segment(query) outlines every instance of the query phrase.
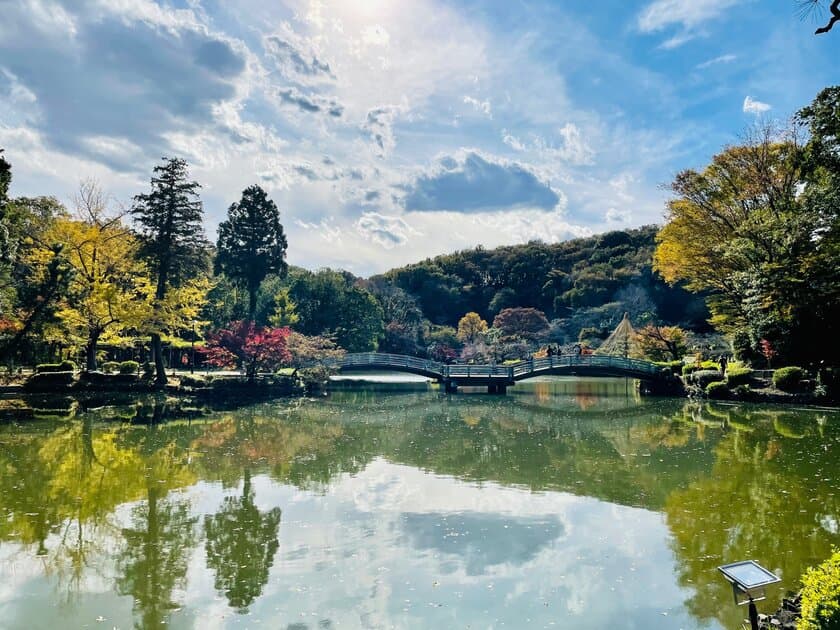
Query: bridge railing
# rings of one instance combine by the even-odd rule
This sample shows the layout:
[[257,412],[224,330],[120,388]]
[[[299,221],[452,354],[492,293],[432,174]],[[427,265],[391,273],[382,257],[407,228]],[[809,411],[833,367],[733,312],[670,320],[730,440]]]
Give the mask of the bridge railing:
[[640,373],[655,375],[662,369],[658,366],[648,361],[608,355],[560,355],[523,361],[512,366],[514,377],[558,367],[591,367],[617,369]]
[[339,367],[366,366],[404,368],[421,371],[443,376],[443,364],[427,359],[403,355],[383,353],[356,353],[346,355],[337,362]]
[[511,365],[447,365],[427,359],[403,355],[383,353],[357,353],[346,355],[335,363],[339,367],[368,366],[386,368],[401,368],[445,378],[499,377],[512,380],[533,373],[537,373],[559,367],[589,367],[622,370],[638,374],[656,375],[661,371],[660,367],[648,361],[607,355],[564,355],[525,360]]
[[512,370],[513,366],[499,365],[444,365],[444,376],[451,378],[492,377],[511,379],[513,375]]

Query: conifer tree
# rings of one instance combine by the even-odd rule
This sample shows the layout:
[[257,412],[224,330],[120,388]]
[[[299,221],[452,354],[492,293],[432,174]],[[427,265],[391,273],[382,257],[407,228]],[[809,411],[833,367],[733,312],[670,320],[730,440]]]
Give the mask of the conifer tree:
[[254,321],[258,291],[267,274],[274,273],[282,277],[288,272],[285,258],[287,243],[277,207],[261,187],[254,185],[244,190],[240,201],[231,205],[228,211],[228,219],[219,225],[215,266],[217,272],[222,271],[235,282],[247,289],[249,295],[248,320]]
[[[161,312],[168,290],[172,287],[178,287],[198,274],[206,262],[207,243],[202,228],[203,208],[198,192],[200,185],[189,179],[186,160],[178,158],[163,158],[163,162],[153,168],[150,193],[135,196],[132,213],[136,221],[141,242],[141,257],[147,262],[155,282],[155,309]],[[167,380],[163,360],[160,328],[151,332],[152,351],[156,372],[156,383],[165,384]]]

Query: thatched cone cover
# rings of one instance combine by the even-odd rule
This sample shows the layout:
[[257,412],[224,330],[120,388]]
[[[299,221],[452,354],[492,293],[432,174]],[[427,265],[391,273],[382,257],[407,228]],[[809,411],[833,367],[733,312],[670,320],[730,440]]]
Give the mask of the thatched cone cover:
[[595,352],[596,354],[626,357],[634,355],[636,347],[636,333],[629,319],[629,315],[626,311],[621,321],[615,329],[610,335]]

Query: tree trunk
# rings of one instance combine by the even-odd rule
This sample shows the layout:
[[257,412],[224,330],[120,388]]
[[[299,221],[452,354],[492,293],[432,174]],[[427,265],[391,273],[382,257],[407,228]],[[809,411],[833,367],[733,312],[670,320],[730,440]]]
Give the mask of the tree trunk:
[[168,381],[166,375],[162,352],[162,345],[160,333],[151,333],[151,345],[152,357],[155,364],[156,375],[155,382],[158,385],[166,385]]
[[[152,359],[155,365],[155,384],[161,386],[165,386],[168,382],[165,370],[165,365],[163,359],[161,337],[159,332],[156,331],[150,334],[151,340],[151,345]],[[166,295],[168,276],[168,264],[162,263],[158,275],[155,296],[155,310],[159,309],[161,303]]]
[[257,288],[249,288],[249,298],[248,321],[253,322],[255,321],[255,317],[257,301]]
[[94,372],[97,368],[96,354],[98,343],[98,339],[101,334],[97,331],[90,331],[86,347],[86,372]]

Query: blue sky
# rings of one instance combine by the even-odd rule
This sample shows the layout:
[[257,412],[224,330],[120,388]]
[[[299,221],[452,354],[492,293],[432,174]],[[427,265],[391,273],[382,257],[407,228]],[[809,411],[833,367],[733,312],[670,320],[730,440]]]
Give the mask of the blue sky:
[[0,30],[0,143],[14,167],[13,195],[53,194],[70,205],[81,178],[95,177],[119,205],[147,189],[150,170],[163,154],[185,157],[203,188],[208,235],[215,240],[215,226],[246,186],[259,182],[278,203],[289,238],[289,262],[309,267],[334,266],[365,274],[481,243],[487,247],[536,239],[551,241],[663,220],[664,185],[682,168],[700,166],[759,119],[784,120],[836,78],[840,32],[814,37],[814,23],[799,20],[795,0],[499,1],[441,2],[434,0],[182,0],[15,0],[2,3]]

